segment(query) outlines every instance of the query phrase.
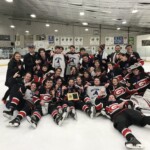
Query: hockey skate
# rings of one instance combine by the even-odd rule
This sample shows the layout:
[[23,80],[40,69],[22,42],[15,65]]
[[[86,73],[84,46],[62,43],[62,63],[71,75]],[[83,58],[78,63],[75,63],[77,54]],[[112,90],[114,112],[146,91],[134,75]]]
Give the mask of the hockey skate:
[[70,112],[70,108],[68,107],[64,107],[63,110],[63,114],[65,114],[65,119],[68,118],[69,112]]
[[6,111],[8,110],[4,110],[3,112],[3,116],[9,119],[11,119],[11,118],[13,115],[13,111],[11,110]]
[[37,126],[38,121],[37,120],[35,116],[30,116],[32,117],[28,116],[26,117],[28,122],[30,123],[33,128],[36,128]]
[[90,109],[89,107],[86,111],[88,115],[89,115],[91,119],[93,119],[95,115],[95,107],[93,106],[92,105]]
[[9,122],[9,126],[14,127],[18,127],[20,124],[20,119],[16,117],[16,118]]
[[77,120],[77,116],[75,108],[74,110],[73,108],[70,112],[70,116],[74,118],[76,120]]
[[129,142],[128,140],[125,144],[126,147],[130,149],[143,149],[143,145],[134,137],[132,137]]
[[54,120],[55,121],[57,125],[61,126],[64,120],[65,116],[66,115],[62,116],[61,114],[57,114]]
[[59,108],[58,110],[59,114],[62,114],[63,112],[62,108]]

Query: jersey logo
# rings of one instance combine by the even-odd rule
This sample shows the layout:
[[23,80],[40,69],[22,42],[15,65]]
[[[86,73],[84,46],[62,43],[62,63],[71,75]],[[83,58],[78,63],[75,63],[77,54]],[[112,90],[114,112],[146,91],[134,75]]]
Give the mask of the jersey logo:
[[91,93],[93,93],[93,97],[94,95],[98,95],[98,93],[99,89],[93,89],[92,88]]
[[118,103],[114,103],[116,104],[113,104],[108,107],[106,108],[108,109],[106,109],[109,114],[112,114],[119,109]]
[[125,93],[125,89],[121,87],[121,88],[116,89],[114,92],[115,96],[119,96],[124,94]]

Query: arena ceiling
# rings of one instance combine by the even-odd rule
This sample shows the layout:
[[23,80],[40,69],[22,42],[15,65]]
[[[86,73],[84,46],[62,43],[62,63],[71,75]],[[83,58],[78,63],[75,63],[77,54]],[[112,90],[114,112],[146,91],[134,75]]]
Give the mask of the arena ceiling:
[[[88,24],[95,25],[103,24],[106,25],[113,25],[117,26],[117,25],[129,27],[144,27],[149,28],[150,26],[150,0],[13,0],[13,3],[9,3],[5,0],[1,0],[0,3],[0,14],[12,19],[18,19],[35,21],[50,22],[54,22],[72,24],[81,24],[81,26],[83,22],[87,22]],[[33,19],[33,18],[30,17],[30,14],[36,14],[37,17]],[[80,12],[84,12],[84,16],[80,16]]]

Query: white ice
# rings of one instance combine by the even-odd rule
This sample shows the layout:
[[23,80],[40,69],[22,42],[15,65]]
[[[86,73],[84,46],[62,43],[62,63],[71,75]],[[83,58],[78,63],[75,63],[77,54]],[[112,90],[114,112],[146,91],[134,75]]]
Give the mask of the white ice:
[[[53,121],[51,116],[46,116],[42,118],[36,130],[30,127],[29,123],[24,119],[21,124],[18,128],[7,127],[9,120],[3,117],[2,112],[5,108],[3,103],[0,102],[0,149],[3,150],[61,150],[126,150],[124,143],[125,143],[125,138],[116,130],[115,130],[111,121],[102,117],[96,117],[98,118],[91,119],[85,114],[83,112],[77,111],[78,120],[76,121],[70,118],[65,121],[61,127],[57,126]],[[150,127],[148,126],[143,128],[135,126],[130,127],[132,130],[134,135],[141,141],[145,148],[145,150],[150,150]],[[0,67],[0,100],[1,100],[4,93],[7,89],[4,85],[6,71],[8,67]],[[150,71],[150,63],[145,63],[144,67],[146,71]]]

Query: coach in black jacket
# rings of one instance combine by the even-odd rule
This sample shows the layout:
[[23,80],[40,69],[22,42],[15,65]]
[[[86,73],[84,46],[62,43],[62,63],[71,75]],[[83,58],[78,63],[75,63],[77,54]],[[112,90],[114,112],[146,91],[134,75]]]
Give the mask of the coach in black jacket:
[[38,56],[38,54],[39,53],[35,52],[35,46],[34,45],[30,45],[28,46],[29,52],[30,53],[27,53],[24,57],[25,72],[31,72],[33,74],[35,66],[36,66],[36,60]]
[[120,45],[116,45],[115,48],[115,52],[112,53],[108,55],[108,61],[115,64],[119,61],[119,56],[121,49]]

